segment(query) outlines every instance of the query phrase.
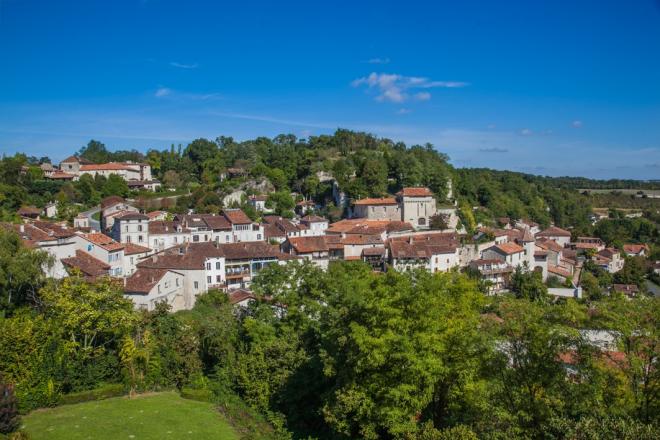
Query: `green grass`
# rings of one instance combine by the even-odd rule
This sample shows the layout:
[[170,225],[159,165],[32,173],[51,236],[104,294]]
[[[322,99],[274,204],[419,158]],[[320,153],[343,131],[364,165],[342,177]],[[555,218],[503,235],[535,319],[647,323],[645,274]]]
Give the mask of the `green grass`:
[[36,440],[46,439],[61,440],[91,439],[96,440],[133,439],[137,440],[150,439],[215,439],[230,440],[239,438],[232,428],[211,403],[184,399],[174,392],[161,393],[139,396],[132,399],[122,397],[70,405],[35,411],[23,417],[22,422],[26,431]]

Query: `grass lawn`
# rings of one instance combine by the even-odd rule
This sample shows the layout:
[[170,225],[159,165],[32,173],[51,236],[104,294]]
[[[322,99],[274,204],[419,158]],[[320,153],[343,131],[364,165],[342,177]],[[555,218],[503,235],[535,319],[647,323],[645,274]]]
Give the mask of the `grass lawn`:
[[24,429],[36,440],[48,439],[61,440],[91,439],[95,440],[116,439],[215,439],[230,440],[239,438],[224,418],[215,409],[213,404],[184,399],[174,392],[164,392],[130,398],[122,397],[63,406],[35,411],[22,418]]

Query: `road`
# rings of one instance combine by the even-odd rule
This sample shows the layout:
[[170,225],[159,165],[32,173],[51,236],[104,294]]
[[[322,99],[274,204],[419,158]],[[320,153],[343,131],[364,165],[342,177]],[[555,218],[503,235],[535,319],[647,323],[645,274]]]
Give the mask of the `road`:
[[100,231],[101,227],[100,226],[100,221],[96,220],[93,218],[94,214],[100,211],[100,206],[97,206],[87,211],[80,213],[88,217],[90,226],[92,230]]

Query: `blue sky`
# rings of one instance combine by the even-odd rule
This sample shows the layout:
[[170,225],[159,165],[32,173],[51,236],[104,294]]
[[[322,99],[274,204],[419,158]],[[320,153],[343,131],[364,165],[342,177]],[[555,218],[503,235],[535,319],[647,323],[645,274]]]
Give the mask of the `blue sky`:
[[657,0],[398,2],[379,1],[289,2],[264,1],[216,2],[148,0],[102,1],[0,0],[0,153],[17,152],[62,159],[94,137],[112,148],[164,148],[200,137],[232,136],[239,140],[291,132],[301,137],[332,132],[338,127],[361,130],[410,143],[432,143],[458,166],[481,166],[550,175],[582,175],[591,177],[660,178],[660,4]]

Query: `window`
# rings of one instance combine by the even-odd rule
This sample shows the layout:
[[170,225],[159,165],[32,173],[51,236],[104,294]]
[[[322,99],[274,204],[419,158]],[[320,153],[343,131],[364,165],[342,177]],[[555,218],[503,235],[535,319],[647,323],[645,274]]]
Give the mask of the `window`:
[[220,270],[221,268],[221,264],[220,262],[216,262],[216,270]]
[[130,257],[130,262],[132,266],[134,263],[134,257]]
[[127,238],[126,239],[127,243],[131,243],[131,236],[129,235],[125,237]]
[[161,287],[159,283],[157,287],[158,289],[158,293],[161,293]]
[[217,283],[221,283],[221,276],[219,275],[216,276],[216,281]]
[[138,231],[141,232],[142,232],[143,228],[142,230],[142,225],[138,225]]
[[140,235],[138,237],[138,242],[141,243],[143,242],[143,237],[144,236]]
[[261,234],[257,234],[257,240],[261,240]]
[[212,283],[212,278],[211,276],[207,276],[207,283],[210,284]]
[[226,242],[229,243],[230,241],[230,236],[228,235],[226,235]]
[[194,289],[196,289],[196,291],[199,287],[199,285],[197,281],[195,281],[194,284]]
[[208,236],[206,233],[204,236],[204,240],[205,242],[208,241]]
[[175,283],[178,288],[179,285],[179,280],[178,276],[175,280]]
[[193,242],[199,242],[199,237],[198,235],[194,235],[193,238]]
[[212,263],[208,262],[206,264],[206,269],[210,271],[211,269],[211,264]]

